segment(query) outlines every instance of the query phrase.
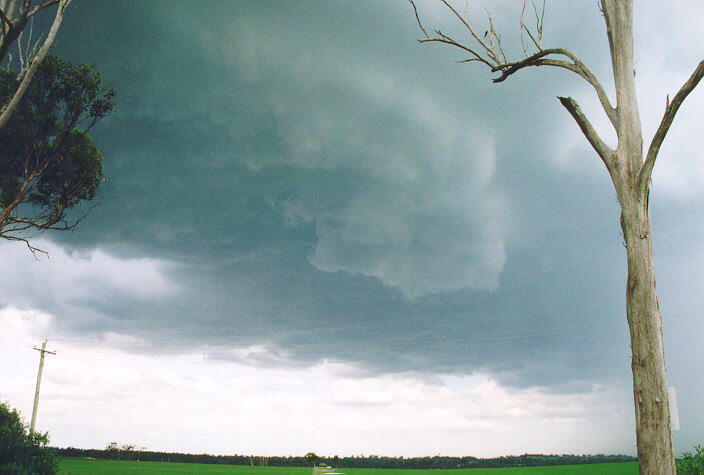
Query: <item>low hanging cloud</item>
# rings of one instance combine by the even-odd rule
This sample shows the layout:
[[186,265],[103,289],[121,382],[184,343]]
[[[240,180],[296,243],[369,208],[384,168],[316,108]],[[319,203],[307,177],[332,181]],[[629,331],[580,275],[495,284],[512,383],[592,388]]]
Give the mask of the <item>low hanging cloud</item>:
[[[320,166],[332,171],[341,170],[357,178],[348,195],[323,204],[308,193],[301,193],[285,202],[287,217],[294,223],[300,220],[315,223],[318,240],[309,261],[317,268],[326,271],[341,271],[372,276],[412,298],[426,294],[463,288],[495,289],[505,262],[504,223],[506,212],[501,194],[491,186],[495,157],[492,143],[480,140],[468,130],[447,132],[459,126],[449,121],[427,128],[422,120],[413,121],[422,111],[409,116],[401,111],[389,121],[402,126],[395,128],[371,119],[365,123],[341,117],[336,127],[327,127],[323,121],[301,131],[292,120],[284,129],[301,144],[316,143],[312,151],[299,147],[297,159],[310,163],[323,162]],[[332,113],[339,104],[316,104],[318,114],[323,107]]]
[[[546,165],[545,159],[565,141],[560,124],[564,123],[582,151],[592,152],[553,95],[572,94],[575,77],[564,88],[556,72],[525,72],[505,84],[491,85],[488,72],[466,65],[451,65],[457,52],[415,44],[418,29],[409,5],[385,3],[373,8],[313,2],[305,7],[215,4],[208,11],[188,3],[167,11],[148,4],[122,12],[125,21],[116,22],[99,7],[84,5],[109,30],[116,49],[92,47],[91,32],[79,20],[63,33],[76,36],[69,51],[77,62],[99,57],[105,76],[115,78],[123,101],[111,126],[101,130],[108,177],[103,204],[66,243],[88,247],[117,248],[157,263],[182,262],[179,271],[168,274],[183,287],[174,299],[135,299],[126,292],[71,308],[77,316],[94,310],[97,320],[109,314],[123,331],[168,333],[193,340],[215,338],[287,350],[297,361],[316,362],[322,356],[358,362],[383,372],[419,368],[468,374],[479,367],[521,386],[559,383],[582,378],[617,378],[629,368],[626,359],[627,337],[543,340],[475,343],[476,334],[551,329],[582,322],[624,322],[622,304],[623,266],[612,264],[622,258],[617,213],[603,168],[596,157],[586,157],[600,175],[594,179]],[[607,67],[598,51],[589,57],[597,33],[608,51],[598,10],[593,4],[556,6],[591,19],[591,28],[573,49],[596,71]],[[280,363],[265,352],[251,351],[246,358],[263,365]],[[578,358],[571,355],[592,352],[599,345],[598,358]],[[177,49],[182,62],[169,61]]]
[[[629,451],[632,429],[629,391],[589,384],[580,393],[551,394],[535,388],[514,391],[497,383],[491,376],[479,373],[469,376],[407,372],[379,375],[369,374],[354,364],[324,361],[311,366],[286,365],[266,368],[239,361],[207,358],[207,348],[192,348],[187,351],[138,354],[131,350],[142,342],[115,333],[96,340],[59,335],[49,340],[47,349],[57,352],[45,361],[37,428],[50,431],[54,446],[101,447],[113,440],[144,446],[150,450],[220,453],[301,454],[311,450],[325,456],[373,453],[404,455],[425,455],[433,453],[497,456],[509,453],[538,452],[547,444],[562,453]],[[53,314],[10,307],[0,308],[0,377],[0,400],[8,401],[26,417],[30,415],[38,354],[31,349],[52,325]],[[222,437],[222,427],[239,428]],[[584,432],[601,434],[588,440]],[[185,410],[191,415],[185,423],[182,419]]]
[[[506,199],[492,182],[497,160],[491,135],[477,122],[464,118],[465,112],[443,102],[438,95],[406,78],[402,70],[352,61],[340,64],[339,57],[353,57],[343,48],[328,47],[312,72],[305,45],[297,45],[298,38],[286,38],[286,32],[272,33],[267,25],[250,26],[228,32],[232,38],[223,44],[237,44],[239,48],[229,49],[208,43],[204,45],[214,59],[225,56],[235,71],[247,71],[240,79],[265,82],[273,76],[289,85],[280,89],[273,83],[261,102],[269,107],[283,151],[276,155],[251,155],[244,158],[250,169],[261,170],[276,166],[290,166],[317,178],[315,188],[309,188],[305,180],[281,201],[289,224],[314,223],[318,241],[308,260],[320,271],[342,271],[374,277],[410,298],[457,289],[496,289],[506,260],[505,243]],[[275,46],[286,39],[303,57],[291,58]],[[330,190],[320,183],[326,179],[343,184]]]

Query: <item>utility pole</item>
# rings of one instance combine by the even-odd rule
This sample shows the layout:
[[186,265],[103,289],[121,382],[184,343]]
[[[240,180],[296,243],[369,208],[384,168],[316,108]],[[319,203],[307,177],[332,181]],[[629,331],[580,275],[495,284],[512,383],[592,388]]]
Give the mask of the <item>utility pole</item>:
[[56,355],[56,352],[49,351],[45,349],[47,343],[47,339],[43,341],[41,349],[36,347],[32,348],[40,352],[40,360],[37,379],[31,422],[30,427],[30,433],[34,432],[38,403],[40,387],[42,373],[45,353]]

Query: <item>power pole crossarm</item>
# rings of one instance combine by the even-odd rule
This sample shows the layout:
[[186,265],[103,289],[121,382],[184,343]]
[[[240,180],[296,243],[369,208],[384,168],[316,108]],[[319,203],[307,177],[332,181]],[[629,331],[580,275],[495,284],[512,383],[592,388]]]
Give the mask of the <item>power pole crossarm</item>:
[[39,398],[40,386],[44,360],[45,352],[56,356],[56,352],[46,350],[47,339],[42,344],[41,348],[34,347],[33,349],[40,352],[40,360],[37,379],[34,401],[31,421],[30,428],[30,432],[33,433],[34,431]]

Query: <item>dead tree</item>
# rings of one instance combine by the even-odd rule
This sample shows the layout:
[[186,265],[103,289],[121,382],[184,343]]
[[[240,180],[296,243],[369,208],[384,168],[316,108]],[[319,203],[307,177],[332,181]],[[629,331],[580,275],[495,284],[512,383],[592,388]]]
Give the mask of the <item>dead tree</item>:
[[[39,66],[51,47],[60,25],[65,11],[71,0],[47,0],[34,5],[32,0],[8,0],[0,0],[0,20],[2,27],[0,34],[0,63],[6,62],[6,67],[9,69],[14,59],[19,65],[18,75],[20,82],[13,95],[5,102],[0,105],[0,129],[4,126],[17,106]],[[33,43],[32,39],[34,16],[52,5],[57,5],[55,16],[51,26],[42,43],[40,38]],[[10,50],[13,44],[17,45],[16,58],[11,55]],[[28,25],[29,26],[23,46],[23,34]]]
[[526,67],[554,67],[571,71],[586,81],[592,88],[617,135],[618,145],[614,150],[604,142],[574,99],[570,97],[558,97],[606,167],[616,192],[621,211],[620,221],[627,253],[626,307],[632,353],[632,367],[639,469],[642,474],[675,474],[666,378],[661,316],[656,295],[648,205],[651,175],[661,145],[680,106],[704,76],[704,60],[699,63],[689,78],[671,100],[667,98],[664,114],[645,154],[635,87],[633,35],[633,0],[600,0],[600,8],[606,24],[616,95],[614,106],[597,77],[575,54],[564,48],[544,48],[542,42],[545,1],[540,9],[532,4],[531,27],[525,24],[525,3],[520,22],[523,58],[513,61],[508,59],[490,13],[488,13],[488,28],[481,35],[469,20],[466,7],[462,13],[447,0],[440,0],[469,34],[469,43],[459,42],[438,29],[429,32],[423,24],[413,0],[409,0],[422,34],[421,43],[443,43],[460,49],[469,56],[461,62],[475,62],[483,65],[496,75],[493,82],[502,82]]

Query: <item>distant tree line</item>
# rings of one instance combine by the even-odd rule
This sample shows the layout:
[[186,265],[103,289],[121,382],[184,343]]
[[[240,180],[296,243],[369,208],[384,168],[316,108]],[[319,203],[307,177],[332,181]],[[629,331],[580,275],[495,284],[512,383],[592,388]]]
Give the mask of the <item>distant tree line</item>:
[[[558,455],[524,454],[489,458],[480,458],[469,456],[456,457],[448,456],[416,457],[411,458],[378,456],[377,455],[344,457],[335,456],[331,457],[316,456],[315,464],[324,464],[339,468],[429,469],[480,468],[568,465],[600,463],[627,462],[636,461],[635,457],[623,455]],[[269,456],[190,454],[136,450],[131,445],[129,450],[119,450],[115,444],[106,449],[54,448],[57,456],[68,457],[92,457],[98,459],[113,459],[168,462],[238,465],[258,465],[298,467],[310,466],[312,453],[301,456]]]

